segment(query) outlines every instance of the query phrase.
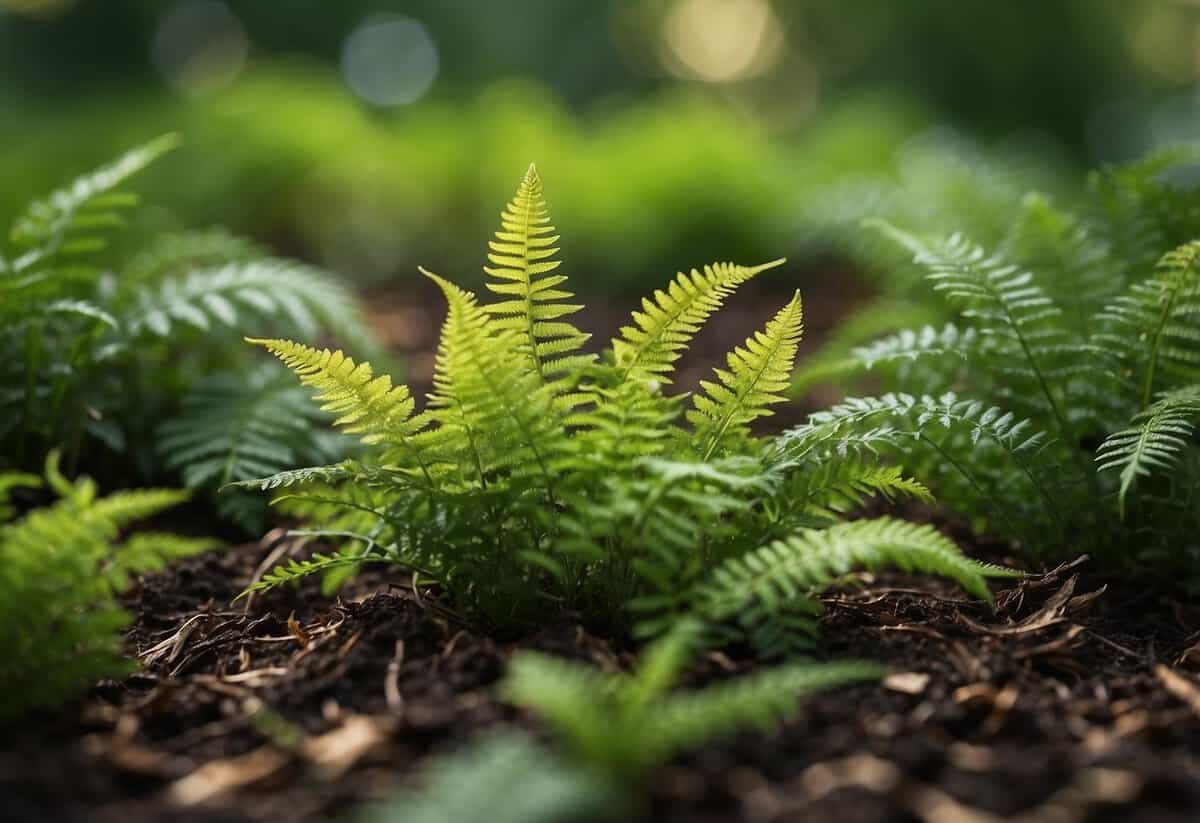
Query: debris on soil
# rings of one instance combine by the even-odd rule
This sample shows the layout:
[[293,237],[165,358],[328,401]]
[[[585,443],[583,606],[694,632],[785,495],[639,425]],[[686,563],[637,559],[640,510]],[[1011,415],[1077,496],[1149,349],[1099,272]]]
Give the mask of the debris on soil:
[[[883,682],[810,698],[793,720],[772,733],[747,733],[678,758],[651,778],[647,817],[657,821],[906,821],[988,823],[995,821],[1193,821],[1200,815],[1200,666],[1196,608],[1123,582],[1098,580],[1082,558],[998,592],[994,607],[967,599],[940,582],[880,574],[826,598],[821,656],[879,659],[895,672]],[[269,540],[194,559],[146,579],[126,604],[138,617],[128,640],[144,669],[121,683],[110,682],[56,715],[37,716],[9,733],[0,751],[0,784],[11,819],[114,821],[309,821],[336,818],[402,784],[426,755],[454,750],[480,731],[509,723],[537,729],[536,720],[496,701],[492,689],[515,649],[534,648],[612,667],[628,665],[631,654],[567,622],[509,642],[475,634],[401,574],[365,573],[337,599],[322,598],[315,582],[232,602],[285,538],[274,532]],[[751,657],[729,649],[708,655],[694,681],[753,668]]]

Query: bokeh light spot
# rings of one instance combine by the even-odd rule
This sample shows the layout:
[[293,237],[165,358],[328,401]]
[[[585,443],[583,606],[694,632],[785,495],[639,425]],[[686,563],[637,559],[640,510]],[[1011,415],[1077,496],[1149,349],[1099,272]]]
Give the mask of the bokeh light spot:
[[775,65],[782,51],[783,37],[779,21],[767,0],[677,0],[665,20],[664,36],[668,52],[668,65],[677,72],[709,82],[730,82],[761,74]]
[[155,67],[173,88],[187,96],[200,96],[216,91],[233,81],[244,67],[249,51],[249,40],[244,26],[225,3],[214,0],[187,0],[174,5],[159,22],[152,41],[152,59]]
[[429,90],[438,73],[439,57],[436,46],[426,27],[412,18],[396,15],[383,15],[369,17],[347,37],[342,50],[342,71],[345,81],[357,95],[371,103],[384,106],[409,104],[419,99]]

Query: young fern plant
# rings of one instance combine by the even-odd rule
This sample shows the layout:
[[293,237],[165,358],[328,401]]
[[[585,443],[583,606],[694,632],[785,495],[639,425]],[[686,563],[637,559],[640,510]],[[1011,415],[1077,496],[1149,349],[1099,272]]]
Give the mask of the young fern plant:
[[[922,485],[863,456],[850,460],[778,459],[771,440],[754,435],[750,424],[769,414],[787,385],[802,329],[801,297],[794,295],[765,327],[728,355],[727,361],[683,409],[685,399],[662,391],[693,335],[737,287],[782,262],[753,267],[722,263],[681,274],[646,300],[600,358],[583,350],[586,337],[568,319],[579,310],[566,289],[540,180],[532,166],[505,212],[491,249],[488,287],[499,299],[489,304],[431,272],[449,304],[436,361],[433,392],[421,410],[407,388],[340,352],[281,339],[254,339],[293,369],[343,431],[360,437],[365,449],[357,458],[240,484],[282,492],[276,501],[342,545],[336,552],[272,569],[257,587],[271,587],[313,572],[347,574],[365,562],[396,563],[441,584],[460,607],[503,627],[541,620],[547,608],[567,609],[623,630],[635,621],[647,632],[660,630],[680,612],[694,608],[707,570],[777,541],[830,525],[868,496],[925,496]],[[945,543],[928,527],[916,529],[908,542],[877,540],[879,552],[844,556],[845,563],[909,563],[908,553]],[[952,576],[982,594],[985,568],[969,562],[933,564],[912,560],[915,567]],[[851,569],[835,561],[799,585],[820,587]],[[748,585],[746,598],[761,590]]]
[[[372,351],[352,295],[327,274],[293,262],[271,258],[252,243],[217,230],[136,238],[116,252],[108,243],[138,199],[124,189],[131,178],[178,143],[170,135],[140,147],[33,204],[11,227],[9,254],[0,249],[0,467],[30,468],[50,449],[61,445],[68,466],[82,462],[94,470],[117,468],[112,480],[127,483],[131,475],[157,481],[161,462],[180,473],[189,486],[215,491],[217,484],[325,459],[331,444],[321,415],[306,412],[284,422],[282,413],[296,408],[294,395],[281,394],[278,367],[272,377],[251,361],[240,339],[248,328],[273,328],[282,333],[334,336],[357,350]],[[223,508],[252,529],[263,514],[261,503],[245,494]],[[219,440],[202,444],[185,433],[211,430],[212,417],[223,412],[235,422]]]
[[685,620],[646,648],[633,673],[607,673],[588,665],[532,652],[522,652],[514,658],[500,691],[505,700],[538,713],[583,764],[620,783],[635,783],[677,753],[744,728],[770,728],[786,720],[804,695],[880,678],[885,671],[875,664],[849,661],[830,663],[796,663],[770,668],[695,690],[671,691],[698,648],[703,628],[697,621]]
[[[57,452],[52,452],[46,462],[44,480],[36,475],[0,472],[0,626],[0,721],[12,719],[31,709],[49,707],[76,694],[100,678],[124,676],[133,668],[122,654],[122,630],[131,618],[116,599],[135,575],[161,568],[165,563],[212,548],[211,541],[143,530],[123,537],[125,529],[187,499],[186,492],[163,489],[138,489],[98,497],[95,483],[86,477],[70,482],[59,472]],[[56,502],[13,519],[16,511],[10,502],[13,489],[39,487],[43,484],[60,497]]]
[[1195,425],[1200,406],[1200,194],[1182,175],[1198,154],[1173,150],[1093,176],[1093,206],[1077,214],[1056,209],[1046,198],[1031,194],[998,247],[987,249],[959,234],[929,239],[877,222],[925,271],[928,284],[960,317],[953,325],[904,331],[855,350],[849,364],[880,373],[889,394],[851,399],[817,415],[779,440],[780,455],[844,452],[891,453],[931,482],[943,503],[973,517],[978,526],[1013,537],[1031,554],[1090,551],[1112,560],[1159,556],[1164,570],[1197,569],[1200,505]]

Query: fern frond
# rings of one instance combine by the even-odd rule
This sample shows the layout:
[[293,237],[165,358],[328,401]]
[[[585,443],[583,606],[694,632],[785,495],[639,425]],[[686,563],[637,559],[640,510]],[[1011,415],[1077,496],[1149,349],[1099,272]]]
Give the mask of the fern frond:
[[[347,453],[350,439],[326,430],[327,418],[313,406],[304,388],[295,384],[288,373],[276,364],[266,363],[242,377],[220,374],[202,380],[183,398],[181,411],[155,430],[155,449],[168,469],[179,472],[186,487],[214,492],[225,487],[265,477],[274,478],[298,466],[335,459]],[[265,504],[258,496],[241,491],[227,491],[216,498],[219,512],[248,531],[259,531],[264,522]]]
[[634,780],[675,753],[742,727],[768,727],[783,720],[796,709],[799,698],[812,692],[881,677],[881,667],[859,662],[796,665],[766,670],[690,692],[669,693],[696,648],[697,627],[686,619],[646,650],[633,674],[605,673],[585,665],[534,652],[522,652],[513,658],[501,690],[506,700],[537,711],[584,762],[624,781]]
[[145,245],[134,252],[120,269],[118,288],[123,292],[129,292],[169,277],[178,277],[195,270],[214,269],[233,263],[246,263],[268,257],[266,250],[254,241],[231,233],[222,228],[215,227],[210,229],[165,234],[149,239]]
[[779,459],[798,461],[830,455],[890,453],[910,465],[919,465],[943,505],[968,511],[985,512],[1007,528],[1019,529],[1039,544],[1050,540],[1063,529],[1062,508],[1094,475],[1074,470],[1074,463],[1064,463],[1063,448],[1027,418],[949,392],[937,397],[890,393],[876,398],[853,398],[810,416],[809,423],[792,429],[776,440]]
[[1120,515],[1124,519],[1128,494],[1137,480],[1157,472],[1169,471],[1177,464],[1182,454],[1191,444],[1195,429],[1194,419],[1200,415],[1200,385],[1192,385],[1165,394],[1133,418],[1133,427],[1112,434],[1100,445],[1096,459],[1100,471],[1120,471],[1120,485],[1118,497]]
[[746,727],[766,730],[788,719],[796,710],[800,699],[814,693],[877,680],[886,675],[886,669],[878,664],[855,661],[837,661],[821,663],[796,663],[755,672],[696,691],[679,694],[666,701],[647,721],[646,735],[653,743],[649,755],[656,758],[701,744],[705,741]]
[[[51,453],[46,466],[47,485],[63,497],[52,505],[32,510],[16,521],[0,524],[0,650],[0,719],[9,719],[32,707],[50,706],[82,690],[97,679],[125,675],[133,666],[121,656],[121,631],[129,619],[116,597],[134,575],[160,567],[165,561],[211,548],[210,541],[141,532],[116,545],[115,536],[133,521],[148,518],[187,497],[184,493],[167,490],[133,490],[97,500],[95,484],[85,478],[70,482],[57,471],[57,456]],[[28,478],[17,478],[11,482],[28,483]]]
[[487,311],[495,316],[497,330],[517,332],[521,340],[519,348],[544,383],[591,362],[592,357],[580,351],[589,336],[564,319],[577,312],[582,306],[566,303],[574,294],[559,288],[568,278],[554,272],[562,262],[554,258],[558,237],[551,222],[536,167],[531,164],[514,197],[501,215],[501,227],[489,243],[488,259],[493,265],[484,269],[494,280],[485,284],[489,290],[505,299],[487,306]]
[[374,377],[370,363],[358,363],[340,351],[320,350],[287,340],[247,338],[247,342],[266,348],[298,376],[303,384],[319,391],[316,396],[322,410],[338,416],[333,424],[351,434],[360,435],[363,443],[401,446],[414,453],[423,467],[414,439],[430,423],[426,414],[413,415],[415,404],[408,388],[403,385],[393,386],[389,375]]
[[643,298],[641,311],[634,310],[632,317],[633,324],[621,328],[621,337],[612,339],[612,347],[616,362],[624,379],[637,380],[653,379],[666,384],[675,363],[707,319],[736,288],[760,273],[783,264],[784,260],[780,259],[754,267],[746,267],[730,263],[718,263],[705,266],[702,274],[694,268],[689,274],[679,273],[666,289],[656,290],[652,298]]
[[[822,530],[808,529],[722,563],[695,591],[693,598],[695,612],[704,619],[718,624],[734,619],[761,650],[777,652],[779,642],[796,629],[795,616],[799,611],[818,615],[823,609],[816,598],[821,590],[857,568],[878,571],[890,566],[906,571],[946,576],[980,599],[992,599],[985,581],[989,576],[1018,576],[1017,572],[981,564],[964,556],[957,545],[929,525],[888,518],[843,522]],[[782,632],[776,619],[783,615],[790,621]]]
[[293,262],[265,259],[251,262],[231,263],[213,268],[189,269],[185,274],[143,284],[130,295],[122,319],[131,337],[144,334],[166,338],[177,332],[179,324],[206,332],[215,327],[247,329],[251,321],[260,324],[274,319],[288,331],[304,337],[313,337],[324,329],[355,350],[370,351],[374,346],[363,332],[364,323],[351,293],[324,272]]
[[1063,308],[1065,317],[1079,335],[1089,335],[1095,314],[1119,289],[1120,280],[1115,269],[1109,242],[1092,223],[1055,207],[1047,196],[1029,193],[1022,201],[1022,209],[1016,217],[1004,243],[1003,255],[1024,269],[1037,272],[1041,283],[1055,303]]
[[630,812],[620,786],[613,785],[589,769],[579,768],[549,753],[525,734],[507,731],[470,744],[465,751],[441,757],[423,769],[421,789],[404,791],[354,819],[359,823],[562,823],[567,820],[582,823],[627,819]]
[[727,434],[741,430],[753,420],[771,413],[768,406],[786,401],[785,395],[803,327],[801,295],[797,292],[766,326],[727,356],[728,370],[715,369],[719,382],[700,381],[704,392],[694,396],[695,410],[689,413],[688,420],[696,426],[695,441],[699,452],[706,460],[720,447]]
[[799,519],[798,525],[813,525],[834,522],[843,515],[866,504],[873,497],[890,501],[909,499],[930,503],[934,498],[925,485],[904,473],[902,467],[875,463],[858,454],[838,454],[832,450],[823,451],[799,461],[784,460],[769,466],[769,471],[785,475],[786,479],[776,497],[781,510],[779,518]]
[[487,473],[504,470],[519,476],[533,470],[543,478],[548,491],[554,484],[549,467],[553,457],[565,444],[561,415],[555,404],[556,384],[544,384],[537,373],[520,368],[520,332],[490,318],[479,306],[474,295],[433,274],[426,272],[442,289],[450,306],[443,341],[439,348],[438,367],[431,404],[442,427],[433,437],[440,443],[457,440],[461,447],[458,458],[474,464],[480,484]]
[[1112,324],[1113,329],[1098,336],[1108,351],[1131,372],[1138,375],[1141,405],[1147,405],[1160,387],[1200,380],[1200,241],[1193,241],[1167,252],[1159,261],[1154,276],[1132,285],[1128,291],[1109,304],[1099,318]]
[[240,481],[229,484],[234,488],[267,491],[301,485],[320,484],[334,484],[344,480],[348,480],[356,476],[354,461],[347,460],[334,464],[283,471],[268,476]]
[[1073,342],[1061,327],[1061,309],[1045,292],[1033,275],[957,235],[933,245],[888,224],[877,221],[873,223],[914,254],[914,261],[925,268],[933,288],[964,307],[963,316],[982,324],[994,349],[990,356],[1002,367],[1009,382],[1027,379],[1035,396],[1039,395],[1044,402],[1042,409],[1051,415],[1064,442],[1075,442],[1074,427],[1063,410],[1063,389],[1052,384],[1053,369],[1062,356],[1072,350]]
[[218,375],[200,382],[184,400],[181,413],[159,427],[156,434],[156,447],[168,468],[181,471],[184,482],[189,488],[220,486],[279,473],[303,463],[320,459],[313,434],[325,418],[314,409],[305,392],[276,368],[256,370],[247,376],[236,379],[229,375]]
[[925,326],[918,330],[905,329],[895,334],[875,341],[868,345],[854,348],[851,354],[867,369],[896,361],[912,361],[920,358],[953,355],[965,360],[971,348],[977,345],[978,335],[974,328],[961,329],[949,323],[939,330],[931,326]]
[[389,558],[359,552],[344,551],[331,555],[314,553],[311,558],[304,560],[289,559],[287,563],[275,566],[258,581],[250,586],[240,594],[239,598],[255,592],[268,590],[282,585],[294,583],[310,575],[326,573],[339,568],[348,567],[358,567],[367,562],[389,562]]
[[[40,259],[54,253],[68,253],[92,251],[104,244],[102,230],[122,225],[118,210],[136,204],[136,198],[114,192],[121,184],[179,143],[177,135],[165,135],[127,153],[116,161],[78,178],[66,187],[31,205],[26,213],[16,221],[11,232],[11,239],[14,244]],[[18,270],[24,266],[19,257],[13,264]]]

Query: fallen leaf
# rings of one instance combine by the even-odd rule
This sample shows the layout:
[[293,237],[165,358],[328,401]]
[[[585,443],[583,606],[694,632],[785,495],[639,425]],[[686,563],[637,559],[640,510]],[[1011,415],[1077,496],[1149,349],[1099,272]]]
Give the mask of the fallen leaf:
[[363,757],[387,740],[395,725],[391,718],[375,718],[364,715],[348,715],[341,726],[327,733],[307,739],[302,746],[302,754],[321,769],[327,777],[333,779],[341,776]]
[[291,759],[291,755],[272,746],[266,745],[236,757],[210,761],[186,776],[177,780],[168,787],[167,796],[170,801],[181,806],[193,806],[202,804],[240,788],[269,778],[285,767]]
[[1196,714],[1200,716],[1200,688],[1189,678],[1164,665],[1160,664],[1155,667],[1155,674],[1168,692],[1177,699],[1184,703]]
[[920,694],[925,691],[930,680],[930,675],[926,673],[910,672],[890,674],[883,681],[884,687],[897,692],[912,695]]

